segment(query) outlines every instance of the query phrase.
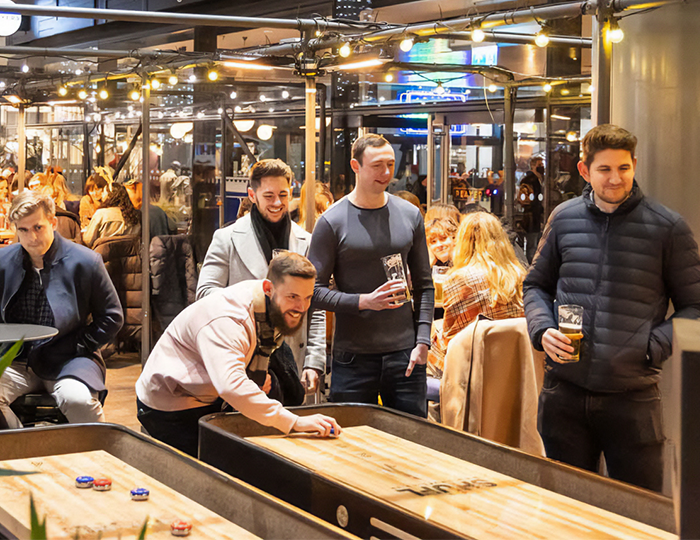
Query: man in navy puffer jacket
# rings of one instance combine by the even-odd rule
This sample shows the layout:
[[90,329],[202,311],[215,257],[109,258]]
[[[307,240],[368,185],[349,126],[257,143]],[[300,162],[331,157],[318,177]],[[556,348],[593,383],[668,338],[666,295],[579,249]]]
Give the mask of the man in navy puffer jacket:
[[[672,321],[666,318],[670,299],[676,312],[671,317],[700,319],[700,255],[691,230],[680,215],[645,197],[634,179],[636,137],[624,129],[609,124],[595,127],[582,139],[583,161],[578,164],[580,173],[588,183],[581,196],[558,206],[550,217],[533,264],[524,283],[524,301],[530,336],[534,347],[547,353],[546,375],[539,402],[538,425],[548,457],[595,472],[600,454],[604,454],[610,477],[658,491],[662,490],[663,432],[658,384],[662,363],[671,355]],[[584,307],[583,334],[579,362],[567,362],[573,349],[568,338],[557,330],[556,306],[575,303]]]

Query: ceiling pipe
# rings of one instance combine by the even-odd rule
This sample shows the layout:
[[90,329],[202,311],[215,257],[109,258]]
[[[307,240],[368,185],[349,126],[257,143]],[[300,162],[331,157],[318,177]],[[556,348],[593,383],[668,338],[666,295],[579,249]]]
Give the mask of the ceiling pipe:
[[0,55],[19,55],[49,57],[87,57],[110,58],[132,58],[141,59],[186,56],[185,54],[174,51],[153,51],[139,49],[127,51],[111,50],[49,48],[17,46],[0,46]]
[[108,9],[80,8],[65,6],[39,6],[14,4],[11,8],[2,6],[2,13],[15,13],[28,16],[40,16],[66,18],[79,18],[100,20],[178,25],[184,25],[189,27],[202,26],[253,28],[265,27],[270,28],[326,31],[327,30],[357,30],[357,24],[349,25],[333,21],[328,21],[322,18],[316,19],[301,18],[297,19],[264,18],[200,14]]

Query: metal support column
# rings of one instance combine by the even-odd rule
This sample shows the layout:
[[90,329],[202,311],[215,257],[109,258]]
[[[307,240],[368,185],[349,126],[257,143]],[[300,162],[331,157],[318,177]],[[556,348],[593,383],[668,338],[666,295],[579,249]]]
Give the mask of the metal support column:
[[443,204],[448,204],[448,200],[450,193],[450,160],[451,146],[450,125],[446,123],[448,118],[444,117],[444,135],[441,147],[441,175],[440,202]]
[[325,168],[326,146],[327,129],[326,126],[326,88],[325,84],[318,84],[317,87],[318,91],[319,117],[319,146],[318,169],[317,179],[322,182],[325,181]]
[[219,195],[219,228],[223,228],[225,221],[226,187],[227,167],[227,160],[228,156],[227,143],[228,127],[226,121],[227,116],[224,108],[221,114],[221,140],[220,163],[220,178],[221,176]]
[[18,188],[19,192],[22,192],[25,186],[24,179],[25,181],[26,155],[26,137],[25,124],[26,120],[25,115],[25,105],[20,102],[18,110],[18,174],[17,172],[18,180]]
[[100,133],[99,137],[100,143],[100,151],[97,155],[98,165],[104,168],[105,162],[106,145],[105,128],[104,120],[100,120]]
[[504,139],[505,143],[504,158],[505,182],[505,214],[507,222],[514,227],[515,207],[514,203],[515,191],[514,139],[514,101],[517,91],[517,87],[504,86]]
[[316,118],[316,80],[312,77],[306,77],[305,100],[305,162],[306,218],[305,227],[308,232],[312,232],[315,220],[315,192],[316,170],[316,128],[315,124]]
[[90,174],[90,139],[89,141],[90,133],[87,116],[87,103],[83,107],[83,143],[82,178],[83,186]]
[[149,356],[151,346],[150,281],[150,218],[149,214],[150,198],[150,85],[148,79],[145,75],[142,79],[142,164],[142,205],[141,209],[142,217],[141,231],[142,237],[141,253],[142,257],[142,285],[141,289],[142,303],[142,328],[141,361],[144,366]]
[[606,10],[601,6],[596,17],[592,21],[593,44],[592,49],[592,84],[594,88],[592,103],[592,122],[594,126],[611,122],[611,81],[612,59],[612,44],[607,38],[607,31],[609,30],[611,9]]
[[547,105],[545,109],[545,144],[546,168],[544,182],[544,214],[545,224],[548,219],[551,212],[551,192],[553,188],[552,179],[554,174],[553,151],[554,150],[551,139],[552,127],[551,115],[552,113],[550,97],[550,93],[547,93]]
[[432,206],[434,174],[435,160],[435,145],[433,132],[434,114],[429,114],[427,122],[427,162],[426,203],[426,208],[428,209]]

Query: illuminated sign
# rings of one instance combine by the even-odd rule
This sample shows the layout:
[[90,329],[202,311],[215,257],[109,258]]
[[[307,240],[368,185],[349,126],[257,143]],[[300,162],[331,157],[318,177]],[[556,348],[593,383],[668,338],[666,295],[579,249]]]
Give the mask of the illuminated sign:
[[[22,19],[22,15],[11,13],[0,13],[0,36],[5,37],[10,36],[19,30]],[[0,9],[6,7],[15,6],[14,2],[11,0],[0,0]]]
[[467,102],[467,95],[459,93],[454,93],[446,92],[441,94],[435,91],[410,90],[399,95],[399,101],[402,103],[420,103],[424,101],[447,101],[452,102],[456,101],[463,102]]
[[493,44],[491,45],[481,46],[472,48],[471,55],[472,55],[471,62],[474,65],[480,65],[493,66],[498,64],[498,44]]

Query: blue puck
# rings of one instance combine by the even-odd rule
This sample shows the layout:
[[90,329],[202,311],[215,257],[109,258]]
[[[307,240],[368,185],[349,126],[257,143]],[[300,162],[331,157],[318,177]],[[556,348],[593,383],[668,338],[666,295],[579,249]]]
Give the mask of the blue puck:
[[135,488],[130,491],[131,499],[137,501],[143,501],[149,499],[149,490],[145,488]]
[[94,478],[90,476],[78,476],[75,481],[75,483],[76,487],[81,488],[90,488],[93,486]]
[[335,435],[334,427],[331,427],[330,432],[331,435]]

